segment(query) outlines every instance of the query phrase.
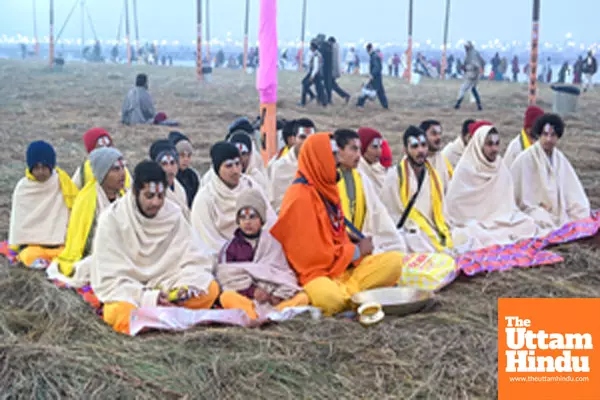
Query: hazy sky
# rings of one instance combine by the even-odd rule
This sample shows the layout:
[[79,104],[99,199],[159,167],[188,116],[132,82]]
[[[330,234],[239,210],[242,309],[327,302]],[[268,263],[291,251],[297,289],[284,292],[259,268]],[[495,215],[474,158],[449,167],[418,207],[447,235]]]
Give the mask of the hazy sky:
[[[406,42],[408,0],[308,0],[307,31],[313,34],[320,32],[335,36],[342,42],[353,42],[362,39],[378,42]],[[480,42],[497,39],[504,41],[530,41],[532,0],[452,0],[449,38],[452,43],[462,38]],[[572,32],[575,42],[588,44],[600,39],[600,32],[596,26],[600,9],[600,0],[542,0],[540,40],[555,43],[564,43],[567,32]],[[196,0],[138,0],[140,37],[152,40],[177,40],[189,45],[195,37]],[[210,20],[211,38],[225,39],[228,32],[235,41],[243,37],[245,0],[210,0]],[[414,0],[414,40],[425,42],[428,38],[438,45],[442,42],[445,0]],[[2,7],[0,14],[0,34],[31,36],[33,32],[32,11],[32,0],[0,0]],[[116,39],[123,0],[86,0],[98,35],[103,40]],[[278,0],[278,39],[285,41],[297,40],[300,36],[302,0]],[[48,35],[48,0],[36,0],[39,36]],[[76,0],[55,0],[56,31],[59,30]],[[78,8],[63,33],[62,38],[79,38],[81,30],[81,15]],[[256,41],[260,0],[251,0],[250,39]],[[93,38],[88,24],[86,28],[86,39]]]

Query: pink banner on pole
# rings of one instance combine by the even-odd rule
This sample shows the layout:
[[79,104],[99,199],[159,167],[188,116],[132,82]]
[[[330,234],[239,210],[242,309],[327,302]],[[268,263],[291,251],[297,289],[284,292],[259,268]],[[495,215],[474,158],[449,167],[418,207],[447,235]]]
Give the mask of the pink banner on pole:
[[276,103],[277,99],[277,83],[278,61],[279,57],[278,52],[277,27],[276,0],[260,0],[260,6],[259,35],[258,34],[259,48],[259,67],[257,75],[257,88],[259,92],[261,103]]

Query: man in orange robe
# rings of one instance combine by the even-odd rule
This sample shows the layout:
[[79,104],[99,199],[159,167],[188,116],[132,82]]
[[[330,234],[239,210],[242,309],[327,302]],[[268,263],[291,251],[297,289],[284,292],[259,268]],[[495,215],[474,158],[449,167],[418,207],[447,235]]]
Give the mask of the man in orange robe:
[[398,252],[389,252],[373,255],[372,237],[358,238],[359,234],[353,234],[351,238],[347,232],[337,186],[337,145],[328,132],[308,137],[299,156],[297,178],[285,193],[278,220],[271,230],[272,235],[281,243],[291,266],[296,271],[300,283],[309,297],[312,304],[322,310],[326,316],[347,310],[350,305],[350,298],[354,293],[373,288],[396,285],[401,275],[403,255]]

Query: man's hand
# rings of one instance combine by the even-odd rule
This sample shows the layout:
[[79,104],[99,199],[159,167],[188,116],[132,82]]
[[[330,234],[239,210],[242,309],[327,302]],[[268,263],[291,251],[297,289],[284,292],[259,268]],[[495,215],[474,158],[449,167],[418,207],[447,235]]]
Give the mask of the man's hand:
[[270,296],[266,291],[262,289],[257,287],[254,291],[254,299],[259,303],[265,303],[269,302]]
[[361,239],[358,244],[359,249],[361,257],[363,257],[372,254],[372,253],[374,249],[372,239],[372,237],[367,237],[362,239]]
[[175,305],[171,302],[168,299],[168,294],[164,293],[165,292],[160,292],[160,293],[157,300],[157,306],[166,307],[174,307]]

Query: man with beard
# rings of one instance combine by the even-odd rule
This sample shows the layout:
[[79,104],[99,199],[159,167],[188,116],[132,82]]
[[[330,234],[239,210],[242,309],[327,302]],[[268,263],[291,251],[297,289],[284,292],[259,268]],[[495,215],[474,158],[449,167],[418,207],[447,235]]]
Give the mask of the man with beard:
[[114,203],[100,215],[98,226],[94,240],[91,270],[91,286],[98,299],[104,304],[103,319],[119,333],[130,334],[131,312],[140,307],[183,307],[191,309],[209,309],[219,295],[219,287],[212,274],[213,261],[197,236],[196,232],[182,214],[179,207],[165,197],[168,184],[165,171],[156,162],[144,161],[136,166],[134,173],[134,189],[122,199]]
[[459,96],[455,105],[455,109],[459,109],[466,93],[470,90],[475,98],[477,103],[478,110],[482,110],[481,102],[479,94],[477,90],[477,86],[480,75],[483,70],[484,61],[480,54],[474,47],[471,41],[468,41],[465,45],[465,51],[466,53],[463,67],[465,70],[465,81],[460,89]]
[[360,138],[361,145],[360,145],[362,157],[360,159],[358,169],[361,173],[369,178],[378,196],[380,194],[386,174],[386,168],[381,164],[383,142],[383,138],[380,132],[374,129],[366,127],[362,127],[357,131]]
[[442,153],[442,138],[443,131],[440,122],[433,120],[426,120],[420,124],[419,128],[426,133],[428,148],[427,160],[434,168],[438,174],[442,182],[444,192],[446,191],[453,174],[453,168],[449,160]]
[[510,169],[514,180],[516,201],[519,208],[532,217],[540,227],[557,229],[569,222],[590,217],[590,204],[582,185],[571,163],[556,146],[564,132],[565,126],[563,121],[557,114],[545,114],[536,120],[531,134],[537,138],[537,142],[518,156]]
[[447,144],[442,151],[443,156],[450,162],[452,168],[456,168],[457,164],[465,150],[471,137],[469,126],[476,121],[472,119],[466,119],[462,125],[461,134],[457,136],[455,140]]
[[512,165],[519,155],[522,152],[530,147],[536,140],[532,133],[533,126],[536,120],[544,114],[544,111],[540,108],[536,106],[529,106],[525,111],[523,128],[520,134],[515,137],[509,144],[503,158],[506,165],[510,170]]
[[519,210],[514,200],[512,179],[508,169],[499,155],[500,136],[495,126],[485,125],[478,128],[470,142],[456,170],[447,192],[444,204],[446,218],[452,229],[453,238],[456,248],[462,251],[475,250],[494,245],[503,245],[546,233],[539,230],[532,218]]
[[441,179],[435,169],[427,160],[428,147],[426,135],[420,128],[410,125],[403,135],[405,156],[396,166],[389,169],[386,176],[382,192],[382,201],[400,233],[407,245],[409,252],[420,253],[443,252],[450,251],[453,246],[451,236],[443,214],[443,205],[444,193]]

